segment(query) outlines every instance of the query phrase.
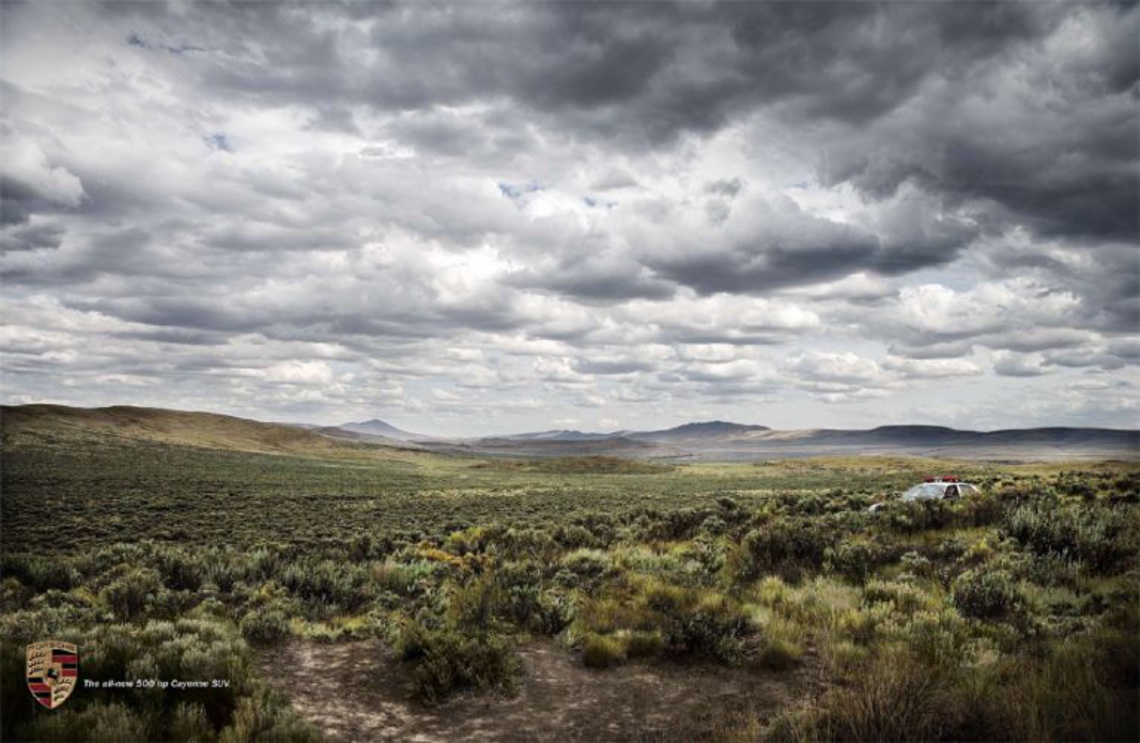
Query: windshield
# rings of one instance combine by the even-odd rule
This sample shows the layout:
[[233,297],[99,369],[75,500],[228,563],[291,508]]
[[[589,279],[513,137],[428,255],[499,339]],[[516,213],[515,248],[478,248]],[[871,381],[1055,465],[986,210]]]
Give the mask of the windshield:
[[952,491],[948,494],[952,497],[959,495],[971,495],[978,492],[976,486],[963,483],[947,482],[931,482],[913,486],[902,495],[902,500],[939,499],[947,496],[947,490]]
[[942,483],[924,483],[913,487],[906,491],[901,498],[904,500],[929,499],[942,498],[946,485]]

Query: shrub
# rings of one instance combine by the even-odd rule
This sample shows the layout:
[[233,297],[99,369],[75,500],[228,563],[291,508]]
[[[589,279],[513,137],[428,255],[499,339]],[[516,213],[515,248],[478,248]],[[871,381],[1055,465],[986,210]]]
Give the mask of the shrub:
[[[1101,627],[1091,633],[1054,646],[1043,658],[1024,655],[1002,660],[987,680],[990,688],[980,701],[978,712],[984,737],[996,738],[999,734],[1013,740],[1135,740],[1140,724],[1140,707],[1136,706],[1137,690],[1135,678],[1140,657],[1140,636],[1134,624],[1126,638],[1111,627]],[[1125,666],[1131,681],[1114,673],[1121,665]]]
[[1004,532],[1039,555],[1053,555],[1082,562],[1095,572],[1108,572],[1133,550],[1135,545],[1120,539],[1125,529],[1125,515],[1123,510],[1095,504],[1083,504],[1063,508],[1053,500],[1039,498],[1011,510],[1004,522]]
[[267,609],[250,611],[241,620],[240,627],[243,637],[251,642],[262,644],[275,644],[290,634],[290,624],[285,614],[275,607]]
[[878,561],[879,553],[873,546],[865,542],[858,542],[847,540],[832,548],[825,549],[825,558],[827,569],[838,574],[859,585],[864,584],[874,569]]
[[748,619],[735,601],[719,595],[704,595],[672,629],[666,631],[666,644],[672,652],[693,653],[709,656],[723,661],[734,662],[739,659],[743,638],[748,632]]
[[823,565],[826,550],[835,537],[828,528],[818,520],[802,518],[773,520],[765,526],[747,533],[742,544],[744,560],[738,567],[739,578],[751,580],[768,573],[778,573],[790,580],[799,579],[802,568],[817,570]]
[[958,515],[956,520],[960,526],[975,527],[988,526],[997,522],[1002,518],[1005,510],[1005,504],[999,496],[990,490],[986,490],[968,497],[964,497],[957,506]]
[[761,633],[761,639],[756,662],[760,667],[776,671],[788,670],[798,664],[803,655],[803,630],[795,623],[784,619],[772,618],[765,623]]
[[906,614],[911,614],[930,605],[930,599],[921,589],[909,583],[898,581],[880,581],[876,580],[868,583],[864,590],[864,602],[868,605],[873,605],[879,603],[889,604],[894,611]]
[[650,588],[644,599],[646,606],[657,615],[653,622],[662,630],[666,650],[675,654],[698,654],[733,663],[740,658],[744,638],[749,632],[749,622],[739,603],[720,594],[666,585],[657,585]]
[[498,544],[504,557],[513,560],[532,560],[542,564],[549,564],[561,551],[560,545],[546,531],[532,528],[524,529],[517,529],[511,528],[503,534]]
[[957,578],[954,583],[952,596],[954,605],[963,616],[978,619],[997,620],[1023,615],[1026,605],[1026,599],[1014,582],[1010,572],[1003,570],[976,569],[967,571]]
[[637,631],[623,630],[618,632],[616,636],[623,642],[626,656],[631,659],[651,657],[656,655],[664,649],[664,639],[659,631]]
[[705,519],[701,527],[701,533],[711,536],[718,536],[723,534],[728,530],[728,525],[719,515],[711,515]]
[[390,592],[399,596],[409,597],[421,594],[429,581],[432,567],[426,562],[417,562],[409,564],[401,563],[391,559],[373,564],[372,577],[381,590]]
[[198,704],[180,704],[172,711],[166,735],[172,740],[189,743],[204,743],[215,739],[216,734],[209,722],[203,707]]
[[119,618],[130,619],[141,615],[147,607],[148,600],[153,600],[156,595],[163,588],[157,572],[151,569],[140,569],[136,568],[128,572],[106,587],[99,595],[102,600]]
[[268,743],[318,743],[323,737],[299,717],[284,697],[274,691],[259,686],[254,695],[241,699],[234,713],[232,723],[220,732],[220,743],[248,743],[264,741]]
[[283,571],[280,581],[292,593],[316,607],[355,611],[366,605],[374,596],[375,588],[368,571],[365,567],[326,560],[310,560],[291,564]]
[[575,574],[580,578],[590,581],[599,578],[606,572],[609,565],[609,559],[603,551],[592,549],[579,549],[563,556],[559,562],[561,568]]
[[766,731],[768,741],[907,741],[992,739],[994,735],[979,735],[968,727],[973,696],[970,688],[962,684],[956,668],[930,666],[903,649],[893,648],[856,666],[845,676],[847,683],[832,688],[813,705],[787,711],[778,715]]
[[646,534],[649,539],[667,541],[677,541],[691,539],[701,527],[707,517],[707,512],[696,509],[681,509],[667,512],[657,519]]
[[561,525],[556,528],[553,534],[553,538],[561,545],[570,549],[575,549],[596,546],[597,541],[591,531],[581,524],[573,524],[569,525]]
[[889,638],[902,642],[915,657],[933,668],[952,668],[968,656],[970,636],[965,622],[950,609],[939,611],[924,610],[906,618],[902,623],[886,622],[883,628]]
[[158,569],[166,586],[172,590],[196,591],[201,587],[205,573],[201,561],[192,557],[187,557],[179,551],[171,550],[159,552],[158,561]]
[[626,657],[626,648],[618,638],[604,635],[590,634],[586,638],[583,648],[583,661],[586,666],[592,668],[607,668],[622,663]]
[[465,637],[453,631],[423,631],[417,642],[420,654],[413,676],[414,691],[418,698],[430,703],[437,703],[455,692],[468,688],[509,693],[517,691],[521,678],[521,666],[506,638],[488,633],[472,637]]
[[52,589],[66,591],[78,584],[80,576],[67,562],[39,555],[18,553],[14,554],[4,554],[0,559],[0,572],[6,579],[15,578],[21,583],[32,588],[37,592],[41,592]]
[[21,739],[38,741],[140,741],[149,739],[146,718],[123,705],[113,703],[92,705],[82,709],[62,708],[49,715],[38,715],[31,724],[24,727]]
[[892,506],[887,512],[887,524],[895,531],[906,534],[910,534],[926,530],[943,529],[953,524],[955,520],[955,504],[944,500],[923,500],[898,503]]
[[503,602],[503,591],[490,577],[481,577],[462,587],[456,587],[449,597],[447,617],[453,626],[464,630],[476,632],[488,631],[494,627],[496,620],[496,611]]

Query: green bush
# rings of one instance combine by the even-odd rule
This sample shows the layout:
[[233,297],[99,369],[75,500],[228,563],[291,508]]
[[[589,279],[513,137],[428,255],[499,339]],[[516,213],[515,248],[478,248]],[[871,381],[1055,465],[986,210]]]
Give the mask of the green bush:
[[270,608],[250,611],[241,620],[240,627],[243,637],[250,642],[261,644],[273,644],[279,642],[290,634],[290,623],[286,615],[277,608]]
[[967,571],[958,577],[954,582],[952,595],[954,605],[963,616],[977,619],[998,620],[1016,617],[1024,614],[1026,607],[1026,599],[1007,570],[976,569]]
[[200,704],[178,704],[171,713],[166,735],[170,740],[189,743],[205,743],[216,738],[215,732],[210,724],[204,709]]
[[401,659],[416,663],[412,674],[414,694],[424,702],[438,703],[454,693],[469,688],[494,691],[508,694],[516,692],[521,681],[521,665],[506,638],[490,633],[466,636],[450,629],[430,630],[417,623],[407,621],[399,630],[397,649]]
[[652,657],[661,652],[665,647],[663,638],[659,631],[633,631],[623,630],[618,632],[616,636],[621,640],[624,645],[626,656],[631,659]]
[[147,568],[137,568],[128,572],[103,589],[99,597],[119,618],[130,619],[140,616],[147,608],[148,601],[152,601],[163,587],[157,571]]
[[887,524],[892,530],[905,534],[911,534],[923,531],[947,528],[955,523],[957,503],[945,500],[922,500],[897,503],[887,510]]
[[1074,506],[1062,506],[1054,500],[1039,498],[1011,509],[1004,522],[1004,532],[1037,554],[1057,556],[1084,563],[1094,572],[1109,572],[1119,564],[1121,560],[1134,552],[1137,545],[1121,538],[1125,535],[1126,516],[1124,510],[1096,504],[1082,504]]
[[222,730],[217,739],[222,743],[319,743],[323,737],[299,717],[289,705],[288,701],[277,692],[259,686],[253,695],[241,699],[233,715],[232,723]]
[[402,563],[390,558],[382,562],[374,563],[372,567],[372,577],[380,590],[395,594],[400,597],[413,597],[422,594],[431,581],[431,565],[426,561],[418,561],[410,563]]
[[592,581],[602,577],[609,567],[609,558],[603,551],[594,549],[578,549],[563,556],[559,561],[559,566],[563,569],[568,571],[587,581]]
[[32,588],[37,592],[55,589],[65,591],[79,584],[80,577],[77,571],[67,562],[41,555],[22,553],[5,553],[0,558],[0,574],[6,578],[15,578],[22,584]]
[[545,589],[542,578],[542,572],[538,565],[529,561],[520,563],[512,562],[501,565],[490,577],[492,608],[495,615],[529,630],[550,635],[558,633],[569,621],[569,607],[558,592]]
[[905,614],[911,614],[928,606],[931,601],[922,589],[912,584],[900,581],[883,581],[875,580],[869,582],[864,589],[863,596],[865,605],[884,604],[889,604],[894,611]]
[[518,561],[525,560],[531,560],[543,565],[551,563],[561,551],[561,547],[550,534],[543,530],[534,528],[519,529],[513,528],[503,534],[498,546],[506,559]]
[[742,546],[744,560],[738,567],[739,578],[751,580],[766,574],[777,573],[789,580],[798,580],[803,569],[818,570],[823,566],[827,548],[834,542],[835,535],[829,527],[818,519],[798,518],[776,519],[745,534]]
[[25,740],[61,742],[70,741],[141,741],[150,739],[146,717],[120,704],[93,704],[82,709],[62,708],[49,715],[40,715],[30,724],[24,727],[19,737]]
[[825,549],[825,560],[827,569],[840,575],[858,585],[863,585],[870,576],[880,559],[881,550],[867,542],[846,540],[835,547]]
[[172,590],[196,592],[201,586],[206,572],[200,558],[190,557],[179,551],[169,549],[160,553],[158,557],[158,570],[166,587]]
[[612,636],[591,634],[586,637],[583,647],[583,663],[590,668],[606,668],[621,664],[626,659],[626,649],[621,640]]
[[760,668],[765,668],[771,671],[786,671],[797,666],[801,657],[804,653],[803,648],[781,637],[774,637],[765,640],[757,657],[756,662]]
[[374,579],[365,566],[342,563],[327,559],[323,560],[308,560],[291,564],[285,568],[280,577],[280,582],[292,593],[313,607],[334,611],[355,611],[364,607],[375,595]]
[[645,603],[656,615],[652,623],[662,631],[666,651],[673,654],[684,655],[691,654],[707,656],[728,662],[736,662],[741,656],[744,639],[749,632],[749,619],[738,602],[720,594],[673,586],[661,585],[650,587],[644,598]]
[[927,741],[961,738],[953,733],[960,729],[963,710],[952,692],[951,679],[902,652],[891,652],[852,672],[849,685],[833,688],[824,694],[817,706],[784,712],[773,721],[766,737],[771,741]]

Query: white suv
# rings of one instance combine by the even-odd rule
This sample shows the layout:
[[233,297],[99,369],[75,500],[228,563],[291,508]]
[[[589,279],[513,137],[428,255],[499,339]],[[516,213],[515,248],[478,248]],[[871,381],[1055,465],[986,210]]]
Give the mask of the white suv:
[[[957,477],[946,477],[928,478],[923,483],[913,486],[900,496],[900,500],[907,501],[952,499],[967,495],[974,495],[980,492],[978,486],[968,483],[962,482]],[[868,509],[875,512],[886,506],[886,503],[875,503]]]

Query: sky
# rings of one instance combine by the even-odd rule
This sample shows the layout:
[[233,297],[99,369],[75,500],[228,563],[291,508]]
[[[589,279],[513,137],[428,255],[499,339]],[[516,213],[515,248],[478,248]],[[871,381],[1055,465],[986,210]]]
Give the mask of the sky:
[[145,405],[325,424],[377,418],[418,433],[469,435],[567,428],[591,431],[658,428],[716,418],[783,429],[929,424],[981,430],[1052,425],[1140,428],[1140,6],[1124,2],[693,2],[679,3],[125,3],[5,2],[0,7],[0,396],[6,404]]

